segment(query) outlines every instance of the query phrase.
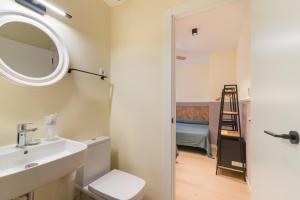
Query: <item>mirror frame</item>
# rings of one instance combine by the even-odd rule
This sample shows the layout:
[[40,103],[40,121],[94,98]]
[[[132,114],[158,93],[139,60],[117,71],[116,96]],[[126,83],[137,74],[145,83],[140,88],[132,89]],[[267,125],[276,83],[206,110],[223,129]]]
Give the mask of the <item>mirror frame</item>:
[[26,23],[35,27],[41,30],[51,38],[55,45],[57,49],[59,58],[58,66],[56,68],[54,72],[47,76],[39,78],[26,76],[19,73],[10,68],[0,57],[0,74],[17,84],[20,85],[40,87],[51,85],[56,83],[62,79],[68,71],[69,65],[69,57],[68,52],[66,46],[63,41],[55,31],[45,23],[33,16],[24,12],[18,11],[10,11],[4,10],[6,11],[0,11],[0,29],[4,25],[11,22],[21,22]]

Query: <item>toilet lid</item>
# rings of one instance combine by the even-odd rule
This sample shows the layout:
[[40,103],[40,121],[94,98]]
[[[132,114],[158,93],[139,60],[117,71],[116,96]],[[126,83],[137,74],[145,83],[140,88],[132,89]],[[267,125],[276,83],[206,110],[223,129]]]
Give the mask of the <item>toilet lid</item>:
[[88,190],[100,196],[115,200],[132,200],[136,198],[143,189],[145,185],[145,181],[142,179],[130,174],[117,170],[112,170],[112,171],[101,177],[95,181],[90,184],[89,183]]

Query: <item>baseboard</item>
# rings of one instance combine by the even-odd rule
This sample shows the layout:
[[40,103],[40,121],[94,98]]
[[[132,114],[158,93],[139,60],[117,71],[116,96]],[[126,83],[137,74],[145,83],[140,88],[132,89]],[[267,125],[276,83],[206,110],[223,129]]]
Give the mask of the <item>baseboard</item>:
[[217,145],[215,144],[211,144],[212,155],[215,156],[216,156],[217,152]]
[[248,176],[246,176],[246,182],[251,193],[252,190],[251,185],[251,184],[249,180]]

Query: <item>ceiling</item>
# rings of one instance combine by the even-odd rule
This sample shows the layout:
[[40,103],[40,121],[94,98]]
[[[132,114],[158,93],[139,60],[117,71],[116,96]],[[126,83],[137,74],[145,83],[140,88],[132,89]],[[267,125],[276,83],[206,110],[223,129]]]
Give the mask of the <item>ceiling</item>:
[[128,0],[104,0],[108,5],[113,7],[116,6],[117,6],[125,2],[126,1]]
[[[232,3],[228,4],[224,6],[206,11],[195,15],[189,16],[182,18],[176,20],[176,47],[177,51],[182,52],[191,52],[198,53],[207,55],[213,52],[227,49],[234,48],[237,46],[242,24],[248,7],[248,0],[242,0]],[[199,29],[199,36],[192,36],[192,29],[196,27]]]

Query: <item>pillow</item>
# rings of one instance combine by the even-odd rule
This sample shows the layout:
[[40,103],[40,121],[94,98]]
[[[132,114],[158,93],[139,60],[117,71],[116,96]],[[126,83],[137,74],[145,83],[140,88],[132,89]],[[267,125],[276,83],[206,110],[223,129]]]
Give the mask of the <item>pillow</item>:
[[179,123],[194,124],[198,124],[207,125],[210,123],[208,121],[202,120],[191,120],[181,119],[177,119],[176,122]]

